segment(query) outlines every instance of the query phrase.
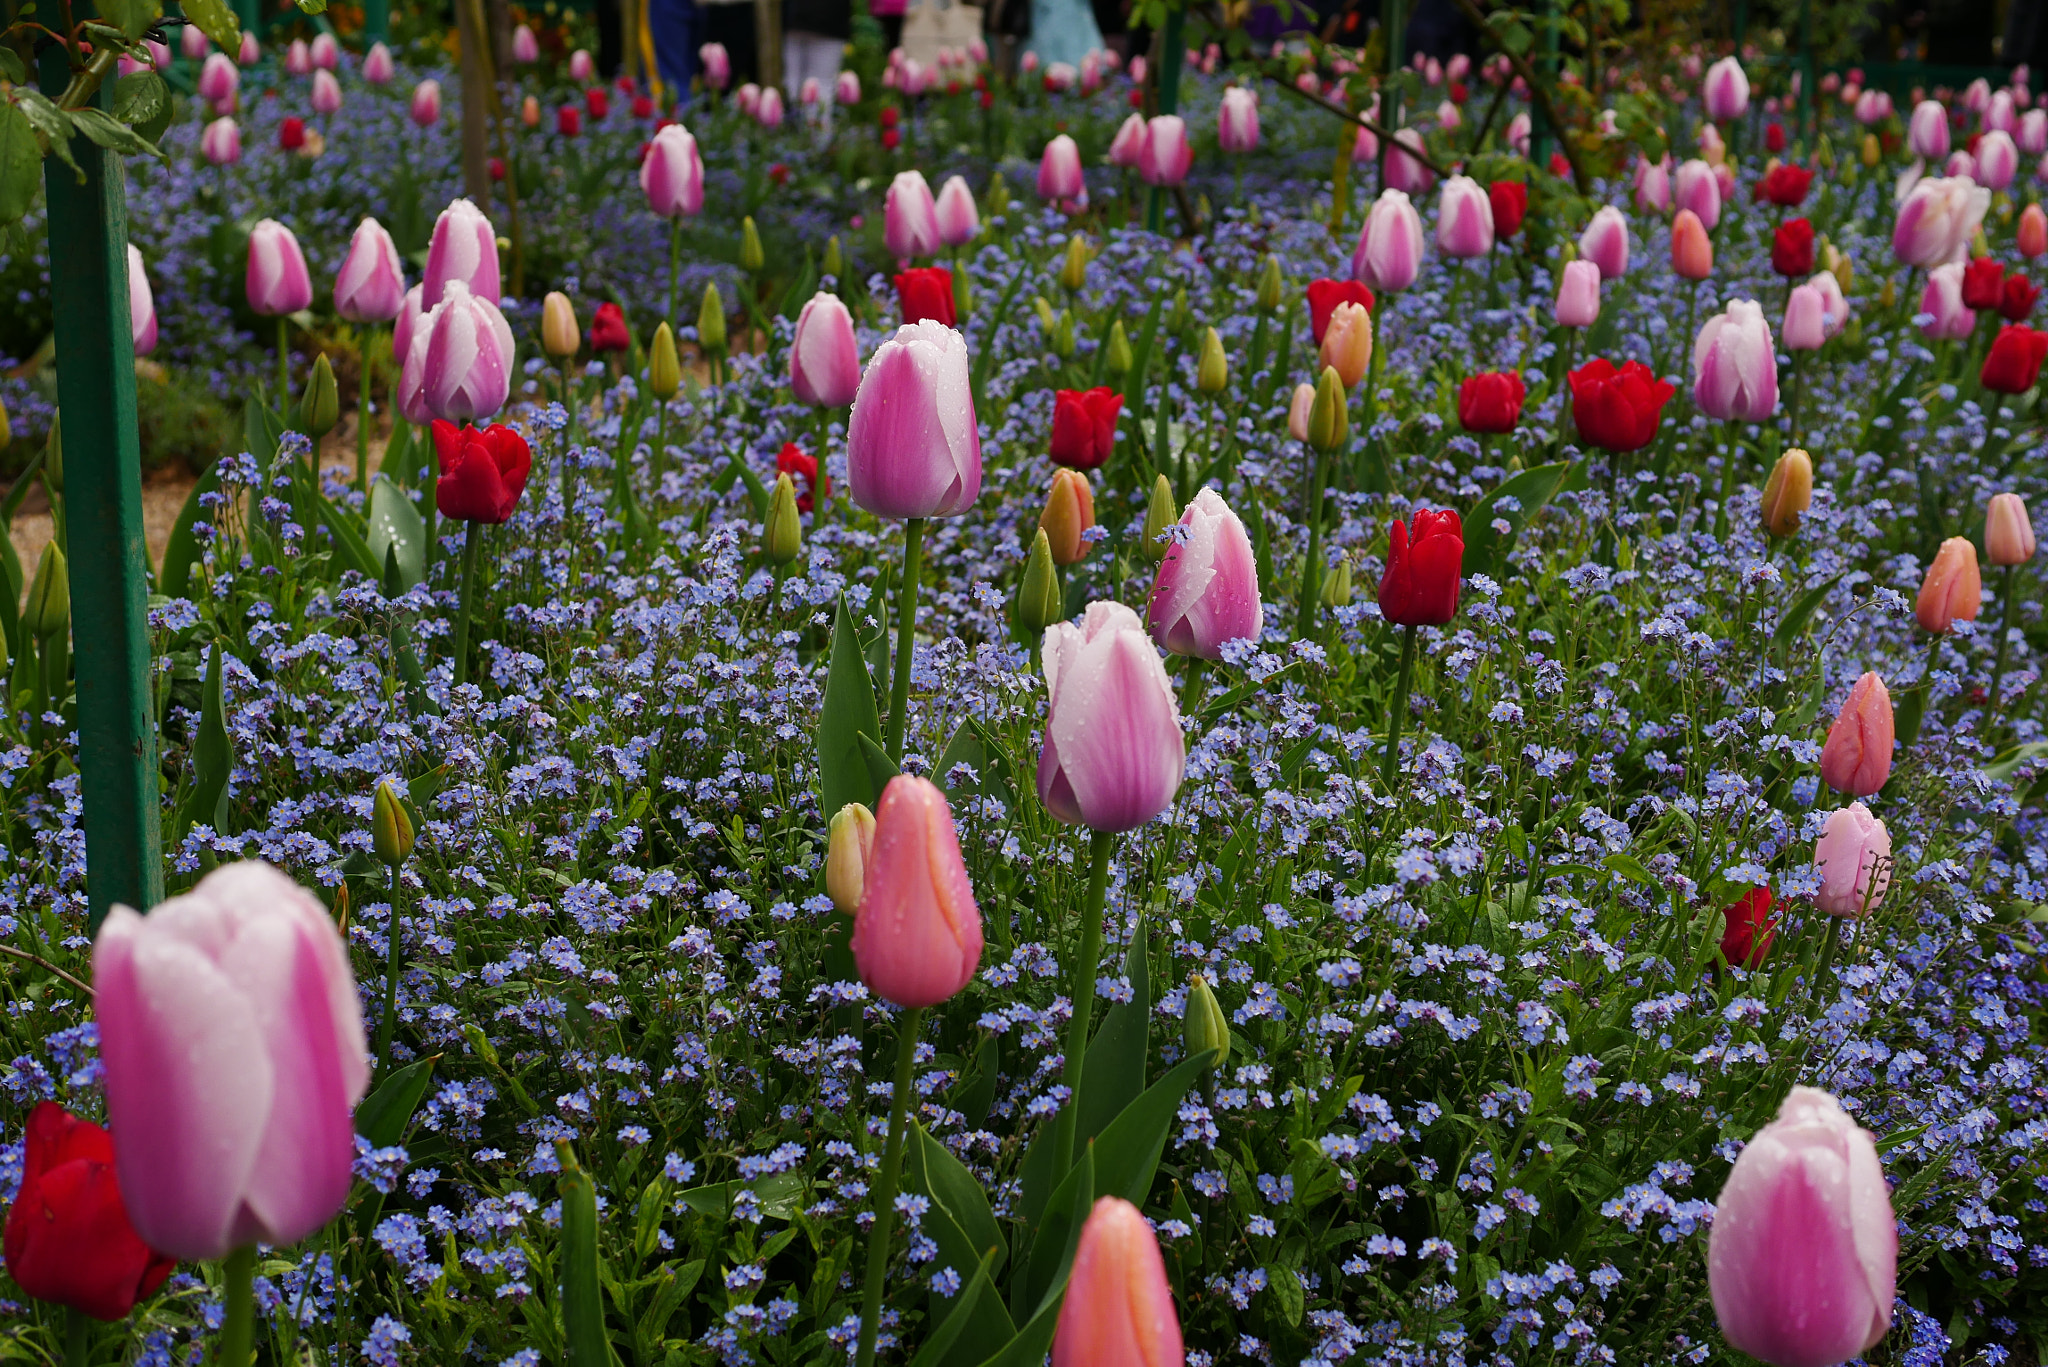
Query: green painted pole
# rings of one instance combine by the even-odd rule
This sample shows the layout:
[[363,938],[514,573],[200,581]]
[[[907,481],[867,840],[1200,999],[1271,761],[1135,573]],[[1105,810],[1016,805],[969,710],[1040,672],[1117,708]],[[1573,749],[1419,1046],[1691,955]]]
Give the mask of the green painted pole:
[[[1176,114],[1185,52],[1184,22],[1185,6],[1177,3],[1169,12],[1162,32],[1156,91],[1157,113],[1164,115]],[[1165,191],[1156,186],[1149,190],[1146,213],[1148,230],[1156,233],[1163,230]]]
[[366,50],[370,44],[389,39],[389,0],[364,0],[364,42]]
[[[59,408],[65,434],[67,535],[69,543],[81,783],[88,866],[89,931],[119,902],[145,910],[163,898],[156,734],[150,704],[151,652],[145,612],[149,570],[143,524],[134,363],[127,292],[127,239],[123,171],[115,155],[77,136],[70,149],[84,175],[82,182],[59,158],[45,157]],[[56,97],[70,80],[65,48],[52,44],[42,56],[39,72],[44,93]],[[110,106],[113,83],[106,81],[95,98],[102,108]],[[90,15],[88,0],[72,0],[74,20]]]
[[[242,31],[256,34],[260,42],[262,37],[262,21],[258,0],[233,0],[233,8],[236,14],[238,26]],[[230,53],[231,58],[237,54]]]

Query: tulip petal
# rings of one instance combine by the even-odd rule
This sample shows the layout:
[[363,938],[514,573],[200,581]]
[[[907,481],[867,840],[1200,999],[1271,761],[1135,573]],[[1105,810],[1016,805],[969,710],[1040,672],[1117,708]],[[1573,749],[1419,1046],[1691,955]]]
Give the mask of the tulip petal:
[[1147,638],[1136,633],[1109,631],[1091,641],[1063,671],[1047,728],[1047,739],[1068,756],[1086,756],[1086,763],[1062,766],[1087,824],[1095,830],[1117,832],[1132,829],[1153,818],[1170,802],[1182,776],[1185,757],[1184,740],[1162,667]]

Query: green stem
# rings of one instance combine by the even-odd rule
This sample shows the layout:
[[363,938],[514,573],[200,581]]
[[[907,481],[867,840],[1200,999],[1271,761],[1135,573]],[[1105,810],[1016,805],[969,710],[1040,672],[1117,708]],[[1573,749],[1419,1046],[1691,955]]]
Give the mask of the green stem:
[[1990,705],[1994,715],[2000,707],[2000,688],[2007,658],[2014,602],[2014,583],[2017,566],[2008,564],[2003,570],[2000,592],[2002,603],[2000,623],[1990,690]]
[[370,392],[372,376],[371,344],[374,333],[372,324],[364,323],[359,329],[360,366],[357,444],[357,484],[360,491],[368,492],[368,458],[370,407]]
[[401,943],[399,922],[401,886],[398,865],[389,867],[389,909],[387,967],[383,1014],[378,1027],[376,1054],[378,1067],[386,1076],[392,1071],[391,1046],[395,1028],[395,1012],[397,992],[402,965]]
[[475,589],[476,567],[481,541],[479,522],[469,521],[466,528],[460,572],[459,605],[453,640],[453,686],[460,687],[468,681],[468,644]]
[[1388,740],[1382,764],[1382,785],[1392,794],[1399,761],[1400,738],[1409,705],[1418,627],[1407,624],[1404,633],[1395,691],[1390,704],[1388,720]]
[[65,1310],[65,1334],[64,1367],[89,1367],[91,1328],[91,1320],[78,1308],[67,1306]]
[[277,336],[277,348],[278,412],[289,420],[290,415],[286,411],[289,400],[288,335],[289,318],[285,315],[279,315],[276,320]]
[[235,1249],[228,1254],[223,1264],[224,1318],[217,1359],[218,1367],[247,1367],[251,1363],[254,1321],[253,1274],[256,1247],[252,1244]]
[[1070,1170],[1076,1142],[1085,1060],[1100,957],[1109,860],[1114,844],[1114,834],[1097,830],[1091,837],[1089,884],[1080,919],[1080,939],[1071,973],[1070,996],[1073,1006],[1064,1060],[1063,1081],[1069,1093],[1058,1119],[1053,1180],[1055,1184]]
[[900,761],[904,742],[907,705],[914,639],[916,606],[920,583],[925,518],[911,518],[906,523],[902,581],[898,590],[898,621],[896,637],[895,673],[891,683],[891,703],[887,723],[887,754],[892,761]]
[[872,1367],[879,1327],[879,1320],[891,1239],[896,1218],[895,1204],[901,1171],[903,1126],[909,1094],[912,1090],[917,1039],[924,1008],[909,1008],[903,1012],[898,1036],[896,1066],[885,1147],[875,1189],[875,1223],[869,1242],[862,1317],[856,1367]]
[[1296,630],[1297,637],[1308,638],[1313,632],[1320,600],[1322,574],[1321,553],[1324,488],[1327,478],[1327,453],[1318,451],[1314,462],[1312,484],[1309,494],[1309,541],[1301,582]]
[[676,320],[676,294],[679,272],[680,218],[672,218],[669,245],[669,273],[666,317],[673,327]]

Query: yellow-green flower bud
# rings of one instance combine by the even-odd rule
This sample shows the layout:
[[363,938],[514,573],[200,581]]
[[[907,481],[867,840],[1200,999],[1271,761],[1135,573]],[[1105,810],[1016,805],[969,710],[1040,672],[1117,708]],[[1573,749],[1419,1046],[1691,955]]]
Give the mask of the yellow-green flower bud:
[[53,415],[46,441],[42,472],[52,491],[62,494],[64,490],[64,465],[61,432],[61,413]]
[[1353,600],[1353,582],[1351,560],[1346,557],[1340,560],[1335,568],[1326,572],[1321,582],[1321,600],[1324,605],[1334,607],[1348,606]]
[[1155,479],[1141,536],[1141,551],[1154,561],[1163,559],[1167,543],[1162,539],[1167,529],[1178,522],[1180,514],[1172,486],[1164,474],[1158,474]]
[[415,843],[415,830],[409,814],[395,786],[388,778],[380,782],[375,792],[373,812],[373,844],[378,859],[389,867],[396,868],[409,858]]
[[836,908],[850,915],[857,911],[864,891],[865,867],[871,851],[876,822],[872,812],[863,804],[855,802],[844,805],[830,821],[826,865],[826,890]]
[[1121,319],[1115,319],[1112,323],[1106,346],[1105,369],[1110,375],[1123,376],[1129,372],[1134,364],[1134,355]]
[[1349,440],[1347,392],[1341,378],[1333,367],[1325,366],[1318,381],[1308,423],[1308,442],[1317,450],[1327,452],[1341,448]]
[[793,480],[788,472],[779,475],[770,495],[769,508],[764,522],[763,549],[766,560],[777,566],[786,565],[797,557],[801,550],[801,524]]
[[573,305],[566,295],[558,291],[551,291],[544,297],[542,319],[542,338],[543,348],[549,356],[557,360],[573,357],[581,347],[580,326],[576,317]]
[[1191,320],[1189,306],[1185,287],[1177,289],[1170,307],[1169,326],[1171,331],[1178,333],[1186,330]]
[[301,431],[316,441],[331,431],[338,422],[339,408],[337,384],[328,358],[322,352],[312,367],[299,405],[298,424]]
[[1257,305],[1262,311],[1271,312],[1279,308],[1284,299],[1284,283],[1277,257],[1269,254],[1265,259],[1257,294]]
[[1067,245],[1063,264],[1059,276],[1061,286],[1072,293],[1085,287],[1090,254],[1087,242],[1083,236],[1077,233],[1071,236]]
[[1054,329],[1056,318],[1051,306],[1044,296],[1040,295],[1033,298],[1033,308],[1042,330],[1049,336]]
[[1228,364],[1219,335],[1214,327],[1205,327],[1201,341],[1197,380],[1198,387],[1204,394],[1217,395],[1227,388],[1229,379]]
[[70,600],[67,559],[53,540],[44,547],[21,619],[33,635],[40,640],[61,634],[69,627]]
[[1212,1051],[1218,1056],[1211,1061],[1212,1067],[1227,1060],[1230,1040],[1227,1018],[1207,981],[1198,973],[1190,974],[1184,1013],[1184,1042],[1189,1059]]
[[0,401],[0,449],[10,444],[12,438],[11,425],[4,401]]
[[986,211],[990,217],[1000,216],[1006,212],[1011,200],[1006,177],[998,175],[993,178],[983,200]]
[[727,349],[726,314],[720,293],[715,281],[707,284],[697,324],[699,344],[707,354],[723,357]]
[[1050,343],[1053,351],[1063,359],[1071,358],[1076,348],[1075,328],[1070,312],[1062,309],[1056,320],[1051,332]]
[[1874,168],[1879,165],[1882,158],[1880,142],[1874,133],[1865,133],[1860,150],[1860,160],[1865,167]]
[[664,320],[655,329],[650,345],[648,379],[650,391],[658,398],[665,401],[677,394],[681,384],[680,360],[672,329]]
[[963,322],[972,311],[972,290],[968,271],[964,262],[955,262],[951,269],[951,273],[956,319]]
[[754,219],[750,215],[743,218],[739,263],[742,270],[750,274],[758,274],[765,267],[765,255]]
[[822,275],[837,278],[843,273],[843,261],[839,238],[835,235],[829,238],[824,251],[820,269]]
[[1048,535],[1041,527],[1036,531],[1016,600],[1017,621],[1028,638],[1036,641],[1050,625],[1063,619],[1063,606]]

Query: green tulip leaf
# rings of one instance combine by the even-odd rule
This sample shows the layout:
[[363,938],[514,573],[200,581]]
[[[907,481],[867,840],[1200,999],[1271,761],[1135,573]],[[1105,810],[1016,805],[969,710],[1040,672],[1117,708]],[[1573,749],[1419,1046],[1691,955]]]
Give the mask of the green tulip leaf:
[[391,1074],[356,1107],[354,1122],[356,1131],[376,1149],[400,1144],[412,1117],[430,1084],[439,1055],[413,1062]]
[[817,729],[817,752],[820,780],[820,810],[828,820],[850,801],[873,807],[879,794],[861,745],[862,735],[880,735],[879,714],[873,686],[856,637],[851,612],[842,595],[835,616],[827,678]]
[[366,547],[373,562],[381,566],[395,559],[400,592],[407,591],[424,581],[425,573],[426,538],[424,519],[407,493],[389,478],[380,475],[373,480],[367,510]]
[[1151,1003],[1149,992],[1149,959],[1145,919],[1140,916],[1125,961],[1125,973],[1133,990],[1131,1000],[1112,1004],[1088,1046],[1082,1080],[1077,1139],[1093,1139],[1145,1089]]

